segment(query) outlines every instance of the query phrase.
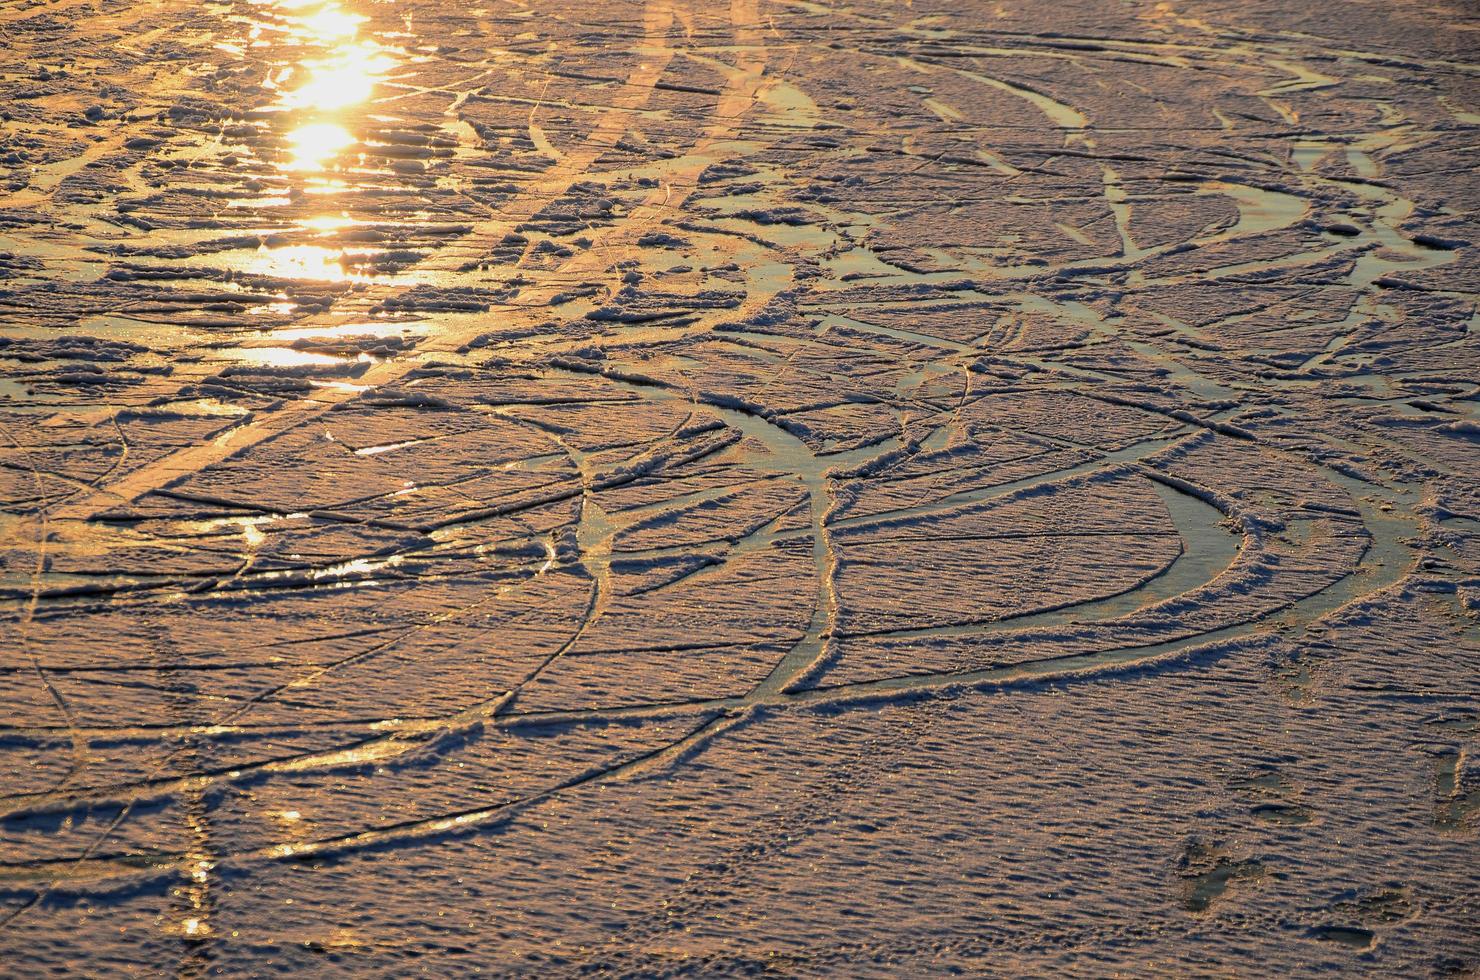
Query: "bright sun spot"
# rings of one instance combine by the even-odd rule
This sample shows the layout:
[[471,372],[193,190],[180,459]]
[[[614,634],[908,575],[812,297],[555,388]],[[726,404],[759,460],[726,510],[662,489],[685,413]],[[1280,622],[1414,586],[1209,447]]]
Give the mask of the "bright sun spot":
[[346,215],[342,214],[338,216],[327,215],[306,219],[301,222],[304,227],[318,231],[333,231],[348,227],[356,223],[353,219]]
[[350,278],[344,267],[344,251],[337,249],[331,249],[313,245],[295,245],[275,248],[260,248],[247,264],[247,270],[257,274],[289,279],[340,282]]
[[303,67],[308,71],[309,80],[298,88],[285,93],[279,103],[289,109],[331,111],[363,103],[369,99],[377,82],[396,65],[393,59],[379,52],[374,44],[363,42],[339,48],[330,58],[304,62]]
[[287,137],[292,156],[284,168],[290,170],[319,170],[342,151],[357,141],[343,126],[323,122],[304,125],[290,132]]
[[336,5],[331,4],[311,14],[294,19],[298,26],[315,37],[325,41],[353,36],[358,31],[358,25],[364,21],[364,17],[346,12]]

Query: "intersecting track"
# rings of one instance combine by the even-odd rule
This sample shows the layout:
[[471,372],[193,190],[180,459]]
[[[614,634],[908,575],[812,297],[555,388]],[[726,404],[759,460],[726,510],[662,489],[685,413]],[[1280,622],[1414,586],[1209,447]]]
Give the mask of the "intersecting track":
[[[39,4],[0,12],[0,30],[44,77],[10,63],[2,77],[20,108],[3,130],[15,164],[0,198],[0,356],[15,374],[0,387],[6,650],[0,665],[0,751],[14,760],[0,801],[5,935],[76,904],[161,895],[151,928],[183,944],[180,973],[202,973],[251,876],[517,834],[570,801],[707,779],[705,760],[772,727],[813,726],[818,745],[806,771],[750,780],[771,810],[573,955],[540,962],[552,972],[649,972],[677,916],[716,916],[846,807],[910,768],[967,705],[1027,744],[1057,745],[1076,733],[1035,727],[1040,697],[1222,676],[1254,711],[1295,672],[1381,616],[1408,621],[1414,650],[1471,624],[1476,292],[1464,201],[1445,194],[1477,69],[1460,58],[1219,20],[1178,5],[1097,14],[1069,33],[1035,15],[737,0],[722,9],[666,0],[594,11],[550,3],[537,12],[267,0],[196,9],[164,2],[140,18],[111,2]],[[1462,762],[1444,788],[1445,833],[1473,829]],[[66,54],[66,29],[87,15],[113,44],[80,60]],[[878,718],[866,737],[827,746],[840,717]],[[1260,865],[1221,855],[1213,879]]]

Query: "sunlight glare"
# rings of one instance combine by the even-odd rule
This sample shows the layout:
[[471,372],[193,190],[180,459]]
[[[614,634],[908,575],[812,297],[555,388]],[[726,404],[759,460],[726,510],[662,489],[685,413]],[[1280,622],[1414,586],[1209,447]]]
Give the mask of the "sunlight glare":
[[283,168],[290,170],[320,170],[339,153],[357,141],[343,126],[331,123],[311,123],[298,128],[287,134],[292,157]]

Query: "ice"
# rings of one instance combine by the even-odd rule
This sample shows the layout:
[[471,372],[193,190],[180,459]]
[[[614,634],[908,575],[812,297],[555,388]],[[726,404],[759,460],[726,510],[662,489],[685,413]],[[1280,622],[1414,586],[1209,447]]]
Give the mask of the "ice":
[[627,0],[606,4],[319,0],[23,0],[0,9],[0,943],[14,975],[845,975],[1464,975],[1480,968],[1480,688],[1480,352],[1475,11],[1444,4],[865,2]]

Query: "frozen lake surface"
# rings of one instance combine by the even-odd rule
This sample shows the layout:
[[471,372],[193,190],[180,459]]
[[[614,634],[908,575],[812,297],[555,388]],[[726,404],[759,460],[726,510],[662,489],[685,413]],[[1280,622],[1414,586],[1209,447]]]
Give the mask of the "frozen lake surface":
[[754,975],[1471,975],[1480,968],[1480,222],[1480,14],[1471,2],[879,0],[469,0],[4,0],[0,5],[0,950],[12,975]]

